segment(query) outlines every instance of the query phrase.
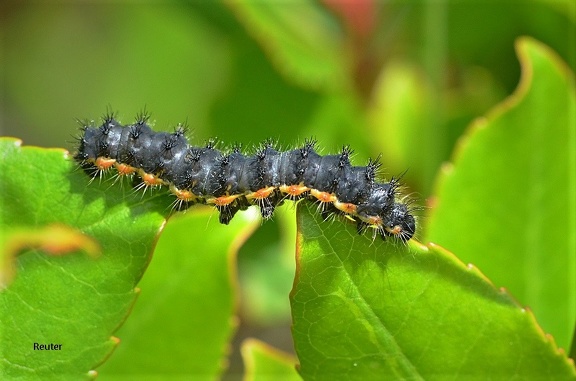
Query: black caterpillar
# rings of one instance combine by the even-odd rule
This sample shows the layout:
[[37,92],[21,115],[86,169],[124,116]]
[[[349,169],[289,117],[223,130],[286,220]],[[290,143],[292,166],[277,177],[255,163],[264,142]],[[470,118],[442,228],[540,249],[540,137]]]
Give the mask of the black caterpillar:
[[87,122],[81,122],[82,131],[77,152],[74,157],[88,174],[95,177],[115,166],[119,176],[137,176],[142,187],[155,187],[166,185],[177,198],[175,204],[180,211],[196,203],[215,205],[219,212],[219,221],[227,225],[237,212],[253,205],[259,206],[262,217],[266,219],[271,217],[276,207],[286,199],[295,201],[305,198],[319,203],[325,218],[332,213],[343,215],[356,222],[359,234],[371,227],[384,238],[391,236],[407,242],[414,234],[416,226],[415,219],[409,204],[396,201],[399,180],[393,178],[388,182],[377,182],[376,176],[380,163],[370,160],[367,166],[351,166],[349,159],[352,152],[348,146],[344,146],[340,154],[321,156],[315,152],[316,141],[307,140],[303,147],[283,152],[276,151],[271,141],[263,143],[254,155],[243,155],[238,146],[226,153],[215,149],[215,143],[211,140],[203,147],[190,146],[185,136],[185,128],[180,124],[173,133],[153,131],[147,123],[150,115],[143,113],[138,115],[134,124],[123,126],[116,119],[114,113],[108,113],[99,127]]

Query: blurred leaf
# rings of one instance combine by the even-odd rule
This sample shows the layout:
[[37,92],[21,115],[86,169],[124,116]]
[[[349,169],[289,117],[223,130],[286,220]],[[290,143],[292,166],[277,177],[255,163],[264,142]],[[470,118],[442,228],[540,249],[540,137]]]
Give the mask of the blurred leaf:
[[497,289],[474,267],[464,265],[452,254],[433,244],[424,246],[411,239],[406,247],[394,242],[371,241],[368,237],[358,236],[354,226],[323,222],[320,216],[301,204],[298,219],[299,226],[296,280],[291,296],[295,347],[301,364],[301,374],[305,380],[339,379],[356,380],[373,379],[376,373],[380,378],[405,379],[530,379],[536,378],[575,379],[576,371],[573,364],[538,327],[531,312],[520,307],[506,291]]
[[[295,205],[291,202],[287,202],[281,207],[276,209],[273,217],[275,222],[279,225],[280,237],[273,243],[266,245],[260,240],[256,240],[255,244],[260,245],[248,249],[243,245],[246,254],[239,266],[242,301],[242,316],[248,324],[263,326],[269,326],[290,321],[290,305],[287,297],[292,286],[295,271],[294,254],[296,231]],[[268,226],[273,222],[267,222]]]
[[[319,142],[323,154],[331,153],[339,151],[343,145],[349,144],[360,157],[359,160],[368,160],[369,147],[372,135],[358,132],[368,130],[364,110],[354,97],[347,94],[339,93],[331,93],[322,97],[318,103],[314,113],[310,119],[304,131],[307,137],[311,136]],[[382,151],[378,150],[377,155]]]
[[122,340],[114,355],[99,371],[102,380],[113,379],[120,376],[130,379],[147,380],[168,377],[172,380],[182,379],[213,380],[225,368],[227,349],[236,324],[234,315],[237,303],[236,276],[236,252],[245,239],[260,224],[254,207],[250,212],[239,213],[229,226],[220,225],[212,207],[197,211],[193,209],[170,220],[163,232],[148,270],[139,286],[142,291],[127,323],[117,332],[117,336]]
[[576,316],[576,101],[573,76],[557,56],[545,46],[525,37],[517,45],[523,76],[517,91],[483,119],[476,121],[457,150],[453,165],[447,165],[438,181],[437,203],[429,219],[427,240],[440,244],[456,252],[462,260],[473,263],[487,273],[495,283],[507,287],[517,298],[531,307],[545,331],[552,333],[561,347],[568,348]]
[[296,81],[302,86],[312,88],[331,88],[335,87],[346,88],[348,79],[349,63],[350,58],[344,49],[343,33],[337,21],[327,10],[316,3],[306,0],[283,3],[260,1],[247,2],[231,0],[228,3],[252,35],[259,41],[279,70],[290,79]]
[[303,137],[301,130],[315,109],[320,97],[316,93],[300,88],[284,79],[275,69],[256,43],[245,36],[233,36],[239,41],[234,41],[234,45],[240,47],[232,57],[231,80],[224,96],[218,98],[210,112],[210,123],[215,134],[222,139],[225,144],[231,145],[235,142],[243,143],[247,150],[264,140],[269,138],[278,139],[281,144],[290,144]]
[[[159,129],[169,130],[178,123],[186,121],[202,140],[207,136],[209,112],[215,99],[223,94],[229,80],[231,50],[222,34],[182,2],[167,1],[160,3],[91,3],[81,2],[50,4],[37,2],[14,8],[2,27],[5,32],[5,56],[0,67],[7,91],[7,103],[15,104],[23,121],[20,130],[7,123],[6,127],[18,136],[34,140],[36,144],[60,146],[70,135],[70,128],[73,118],[97,118],[108,104],[120,112],[121,120],[125,123],[132,121],[134,115],[146,106],[151,111]],[[34,130],[26,129],[27,124],[35,126]]]
[[[422,197],[431,194],[435,177],[442,162],[448,159],[453,146],[458,139],[466,125],[477,116],[485,112],[504,96],[488,71],[479,67],[465,68],[459,75],[460,86],[448,89],[435,89],[424,71],[412,63],[393,59],[384,66],[375,84],[375,89],[369,110],[369,115],[371,142],[374,150],[383,152],[383,161],[388,168],[392,168],[399,173],[404,169],[409,169],[403,178],[406,183],[419,185]],[[434,115],[442,114],[441,120]],[[443,110],[436,110],[440,105]]]
[[243,381],[297,381],[302,379],[295,369],[296,359],[289,355],[281,352],[260,341],[253,339],[247,339],[242,344],[241,351],[246,370]]
[[[110,187],[111,183],[94,181],[88,186],[88,177],[77,167],[63,150],[20,146],[21,142],[14,139],[1,139],[0,144],[0,231],[7,229],[41,229],[57,222],[81,232],[99,242],[102,254],[96,259],[77,252],[62,256],[47,256],[37,250],[28,250],[17,256],[15,280],[0,295],[0,338],[0,379],[50,380],[79,379],[96,375],[92,370],[110,354],[118,341],[110,336],[124,320],[135,299],[134,288],[147,266],[156,237],[164,222],[164,214],[169,211],[170,199],[166,196],[142,196],[119,186]],[[34,350],[34,343],[63,345],[60,350]]]
[[[554,1],[555,5],[548,1],[530,0],[521,2],[515,1],[501,1],[497,2],[469,0],[448,1],[446,21],[436,32],[446,34],[446,43],[452,61],[463,67],[480,66],[487,68],[498,81],[511,91],[517,83],[519,73],[514,53],[510,48],[516,39],[525,35],[540,40],[553,48],[570,66],[572,70],[576,70],[576,57],[574,53],[576,26],[570,8],[574,9],[574,2],[569,0]],[[429,37],[423,32],[418,39],[424,43]],[[417,47],[419,41],[411,41]],[[566,6],[561,5],[565,2]]]
[[565,14],[572,22],[576,22],[576,3],[569,0],[557,1],[559,0],[538,0],[535,2],[540,2],[546,4],[546,5],[562,14]]
[[[446,137],[439,134],[432,133],[433,127],[430,123],[429,117],[432,93],[431,86],[423,72],[416,67],[405,63],[391,62],[383,70],[375,85],[374,97],[370,106],[370,130],[373,136],[372,145],[384,151],[384,161],[388,168],[409,168],[406,179],[421,179],[434,176],[431,172],[435,173],[438,161],[443,159],[442,154],[437,148],[437,140],[445,141]],[[430,157],[431,152],[434,157]]]

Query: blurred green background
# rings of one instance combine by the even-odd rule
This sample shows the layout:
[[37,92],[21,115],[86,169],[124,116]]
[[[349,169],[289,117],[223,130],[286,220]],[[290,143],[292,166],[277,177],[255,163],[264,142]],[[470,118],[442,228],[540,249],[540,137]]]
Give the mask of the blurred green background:
[[[381,154],[385,176],[397,175],[408,169],[404,178],[408,191],[420,206],[430,197],[439,164],[449,159],[455,143],[469,123],[509,95],[518,83],[520,72],[513,45],[516,38],[527,34],[553,48],[574,71],[576,67],[576,4],[572,1],[413,1],[329,0],[313,2],[289,0],[280,2],[255,2],[169,1],[138,4],[129,1],[71,2],[3,1],[0,5],[0,135],[17,136],[30,145],[74,149],[74,138],[78,133],[75,118],[97,120],[110,106],[126,124],[145,108],[150,111],[157,130],[171,130],[178,122],[188,122],[192,143],[201,144],[210,137],[218,137],[222,149],[239,142],[248,150],[268,137],[277,140],[281,148],[291,147],[315,136],[323,153],[335,152],[348,143],[355,150],[354,163],[360,165]],[[293,277],[293,237],[284,226],[293,224],[292,208],[285,207],[285,214],[262,226],[240,253],[239,264],[243,296],[240,336],[256,336],[283,349],[291,350],[288,295]]]
[[438,164],[449,158],[454,143],[471,120],[479,116],[512,92],[519,80],[519,66],[512,46],[515,38],[528,34],[553,48],[574,69],[576,65],[575,38],[576,5],[570,1],[506,1],[502,2],[466,1],[337,1],[311,2],[290,0],[281,2],[239,2],[178,1],[150,2],[144,5],[127,2],[48,2],[4,1],[0,7],[1,65],[1,134],[22,137],[26,144],[74,148],[73,136],[77,134],[76,118],[98,119],[110,105],[126,124],[145,106],[152,114],[156,129],[169,129],[186,120],[192,130],[192,141],[199,144],[216,135],[223,143],[222,147],[238,142],[249,148],[267,138],[277,139],[281,147],[288,147],[314,135],[326,154],[348,143],[354,147],[358,165],[382,153],[385,173],[389,176],[409,170],[406,176],[411,189],[424,198],[429,195]]

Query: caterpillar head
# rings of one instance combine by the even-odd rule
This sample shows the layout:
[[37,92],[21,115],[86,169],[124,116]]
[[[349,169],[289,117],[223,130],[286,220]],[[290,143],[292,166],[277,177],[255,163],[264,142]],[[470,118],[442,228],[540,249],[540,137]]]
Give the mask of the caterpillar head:
[[389,211],[383,216],[383,221],[381,233],[383,238],[387,236],[392,236],[400,238],[401,240],[405,242],[412,238],[416,229],[416,222],[414,217],[409,208],[406,204],[399,203],[395,203],[390,211]]

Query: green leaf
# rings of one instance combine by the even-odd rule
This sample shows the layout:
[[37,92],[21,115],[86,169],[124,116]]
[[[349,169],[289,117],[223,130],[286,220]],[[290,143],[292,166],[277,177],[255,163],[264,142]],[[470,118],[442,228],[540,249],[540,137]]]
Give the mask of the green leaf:
[[568,349],[576,317],[576,99],[573,75],[553,52],[545,46],[531,39],[525,38],[518,41],[517,48],[523,75],[519,86],[515,93],[486,116],[473,124],[462,141],[451,165],[446,165],[438,181],[437,202],[429,218],[427,240],[443,245],[458,254],[461,259],[479,267],[499,286],[504,286],[524,304],[530,306],[544,329],[553,335],[561,347]]
[[236,268],[236,252],[242,243],[260,223],[255,207],[248,212],[239,213],[228,226],[219,224],[214,208],[196,208],[184,214],[171,219],[164,230],[156,248],[154,257],[139,286],[141,293],[128,321],[116,334],[122,341],[113,357],[99,370],[103,381],[120,375],[127,379],[163,379],[170,376],[170,380],[213,380],[224,368],[228,345],[236,325],[235,312],[237,301]]
[[[37,231],[58,222],[99,242],[101,253],[96,259],[77,251],[61,256],[48,256],[37,249],[26,250],[16,257],[16,273],[13,282],[0,293],[0,379],[50,380],[79,379],[95,376],[94,368],[108,357],[118,341],[111,335],[124,320],[134,302],[136,294],[134,288],[147,266],[156,237],[164,221],[164,215],[169,212],[170,198],[165,195],[144,196],[134,193],[130,187],[112,186],[111,182],[95,180],[88,186],[89,178],[81,171],[64,150],[20,146],[21,142],[14,139],[0,139],[0,230],[11,234],[15,229]],[[61,344],[61,350],[34,350],[34,344]],[[4,243],[12,237],[2,237]]]
[[449,379],[527,379],[540,377],[544,379],[575,379],[576,373],[573,364],[538,327],[531,312],[522,308],[503,290],[496,289],[475,267],[463,265],[455,256],[434,244],[424,246],[412,240],[406,245],[358,236],[352,224],[327,223],[300,204],[298,220],[299,227],[296,280],[291,296],[295,347],[301,364],[301,375],[307,380],[339,379],[356,380],[373,379],[375,374],[382,378],[421,380]]
[[94,241],[80,232],[71,228],[58,224],[54,224],[38,229],[23,228],[9,229],[3,229],[0,238],[0,290],[6,287],[11,283],[15,276],[16,271],[15,264],[17,255],[28,249],[37,249],[43,251],[49,255],[62,255],[79,250],[82,250],[88,254],[97,257],[100,253],[99,245]]
[[247,339],[242,343],[241,350],[246,369],[244,381],[297,381],[302,379],[295,370],[296,359],[289,355],[269,346],[263,342],[253,339]]
[[280,232],[280,238],[269,245],[256,236],[251,237],[253,246],[243,246],[244,254],[243,261],[239,263],[239,279],[241,286],[242,316],[246,324],[264,327],[288,323],[290,318],[290,305],[286,295],[288,295],[292,286],[295,271],[294,254],[296,231],[296,211],[291,202],[276,209],[274,213],[274,222],[269,222],[267,228],[276,223]]
[[344,49],[344,42],[343,33],[335,18],[331,16],[329,12],[318,4],[308,1],[298,1],[281,4],[262,1],[253,2],[230,1],[229,5],[253,36],[258,40],[280,72],[290,79],[296,81],[302,86],[310,88],[327,88],[346,85],[351,58]]

